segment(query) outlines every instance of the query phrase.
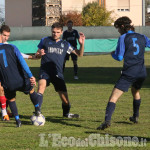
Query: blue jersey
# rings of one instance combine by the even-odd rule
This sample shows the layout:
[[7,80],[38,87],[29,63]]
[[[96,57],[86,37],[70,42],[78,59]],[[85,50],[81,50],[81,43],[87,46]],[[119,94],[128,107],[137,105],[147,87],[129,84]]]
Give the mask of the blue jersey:
[[115,53],[111,56],[115,59],[119,61],[122,61],[120,60],[124,59],[124,63],[122,73],[123,74],[133,77],[136,77],[138,75],[139,71],[147,71],[145,70],[144,61],[144,57],[145,47],[150,47],[150,40],[144,35],[139,34],[132,31],[128,31],[128,32],[120,36],[118,42],[117,47]]
[[24,82],[25,78],[29,78],[32,77],[32,74],[28,66],[22,56],[19,50],[13,45],[8,44],[4,44],[0,43],[0,79],[3,87],[8,90],[10,91],[14,91],[22,85],[22,82]]
[[49,74],[52,74],[58,76],[58,77],[63,79],[63,65],[66,54],[66,53],[70,54],[74,49],[67,41],[60,40],[56,42],[56,41],[51,38],[53,37],[44,37],[46,38],[42,38],[38,46],[39,49],[44,49],[46,54],[42,56],[41,61],[41,69],[45,71]]
[[77,38],[78,40],[80,36],[77,30],[72,30],[74,31],[70,32],[66,30],[67,31],[64,31],[63,35],[63,39],[69,42],[73,47],[77,48]]

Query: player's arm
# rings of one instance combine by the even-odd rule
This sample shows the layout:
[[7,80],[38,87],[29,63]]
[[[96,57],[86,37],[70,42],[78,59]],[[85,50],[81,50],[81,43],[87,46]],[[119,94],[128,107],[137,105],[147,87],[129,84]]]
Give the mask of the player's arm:
[[75,54],[78,56],[83,56],[84,50],[85,37],[83,33],[80,32],[79,34],[80,34],[79,40],[80,48],[79,50],[76,49],[71,52]]
[[26,62],[20,52],[17,47],[14,46],[14,51],[22,67],[25,71],[30,79],[31,85],[33,85],[31,86],[36,85],[36,81],[34,76],[32,74]]
[[116,60],[118,61],[122,61],[124,56],[125,50],[124,37],[126,36],[121,36],[118,41],[117,45],[116,50],[111,52],[112,57]]
[[144,35],[146,42],[146,43],[145,47],[149,47],[150,49],[150,41],[148,37]]

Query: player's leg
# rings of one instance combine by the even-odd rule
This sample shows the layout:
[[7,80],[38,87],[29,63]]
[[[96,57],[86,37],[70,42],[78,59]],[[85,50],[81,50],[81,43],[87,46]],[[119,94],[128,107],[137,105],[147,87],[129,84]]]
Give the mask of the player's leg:
[[111,125],[111,118],[116,106],[116,103],[117,101],[123,93],[124,92],[116,88],[114,88],[109,99],[109,103],[108,101],[105,114],[105,119],[104,123],[103,123],[96,129],[101,130],[103,130]]
[[115,86],[109,99],[109,101],[107,105],[105,115],[105,119],[104,123],[103,123],[96,129],[100,130],[104,130],[105,128],[109,127],[111,122],[111,118],[116,106],[116,103],[120,97],[124,92],[127,92],[129,88],[132,83],[132,81],[131,80],[127,80],[129,79],[125,76],[123,75],[122,74],[120,78],[117,82]]
[[5,89],[4,88],[5,92],[5,95],[8,100],[9,103],[8,103],[12,113],[15,118],[16,123],[16,127],[20,127],[21,126],[21,122],[19,116],[17,106],[15,101],[16,99],[15,100],[16,95],[16,91],[9,91]]
[[78,75],[77,77],[78,73],[78,68],[77,59],[77,55],[76,55],[72,53],[71,55],[73,63],[74,69],[74,79],[78,79]]
[[129,120],[135,123],[138,123],[139,113],[140,103],[141,105],[141,99],[140,95],[139,90],[138,90],[133,87],[132,86],[131,90],[133,97],[133,116],[129,118]]
[[16,127],[20,127],[21,126],[21,122],[19,116],[17,106],[15,100],[17,99],[13,98],[9,100],[9,106],[14,117],[15,117],[16,123]]
[[129,118],[129,120],[135,123],[138,123],[139,113],[140,106],[141,102],[141,99],[140,92],[139,92],[141,88],[146,77],[146,76],[143,75],[143,78],[140,78],[135,81],[132,86],[131,90],[133,98],[133,116]]
[[9,117],[7,113],[7,111],[6,104],[7,100],[4,94],[4,90],[2,86],[1,85],[1,81],[0,84],[0,96],[1,108],[2,116],[2,120],[7,121],[9,121]]
[[53,84],[55,88],[55,91],[58,92],[59,95],[62,102],[63,116],[69,118],[79,118],[79,115],[77,114],[71,114],[70,111],[71,105],[69,101],[67,90],[66,85],[64,80],[56,77],[54,77],[52,81]]

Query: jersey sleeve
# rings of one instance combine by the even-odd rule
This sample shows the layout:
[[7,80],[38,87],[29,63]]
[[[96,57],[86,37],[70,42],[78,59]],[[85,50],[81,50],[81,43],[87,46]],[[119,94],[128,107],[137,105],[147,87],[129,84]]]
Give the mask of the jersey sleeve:
[[70,45],[69,41],[68,43],[68,48],[67,53],[70,54],[71,54],[72,51],[76,49],[74,47]]
[[121,36],[120,37],[118,41],[117,46],[115,51],[112,55],[112,57],[116,60],[120,61],[123,60],[124,55],[125,51],[125,46],[124,42],[125,36],[127,34],[125,34]]
[[29,57],[30,56],[23,53],[20,54],[22,55],[24,59],[28,59]]
[[43,37],[40,41],[40,42],[37,47],[40,49],[44,48],[43,47],[43,42],[44,38]]
[[25,70],[29,77],[30,78],[33,76],[26,62],[20,52],[17,47],[13,46],[14,47],[14,51],[23,69]]
[[150,49],[150,41],[148,37],[144,35],[146,42],[146,43],[145,47],[149,47]]

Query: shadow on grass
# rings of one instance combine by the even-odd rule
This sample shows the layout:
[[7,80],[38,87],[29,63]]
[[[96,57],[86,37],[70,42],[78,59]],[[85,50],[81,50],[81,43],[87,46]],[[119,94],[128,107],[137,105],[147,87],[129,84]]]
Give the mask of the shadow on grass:
[[[79,67],[78,76],[79,76],[79,80],[74,80],[73,77],[73,68],[71,67],[67,67],[64,72],[65,82],[67,83],[80,84],[84,83],[95,84],[112,84],[114,85],[119,78],[120,77],[121,69],[123,68],[119,67]],[[148,66],[147,71],[148,76],[144,83],[143,88],[150,88],[150,69]],[[31,70],[34,75],[37,79],[38,81],[39,67],[31,67]]]
[[72,121],[76,121],[77,122],[82,121],[76,118],[71,118],[73,119],[68,118],[53,116],[47,116],[46,118],[46,122],[47,121],[54,123],[58,123],[63,125],[72,126],[78,127],[82,127],[83,126],[76,124],[70,122]]

